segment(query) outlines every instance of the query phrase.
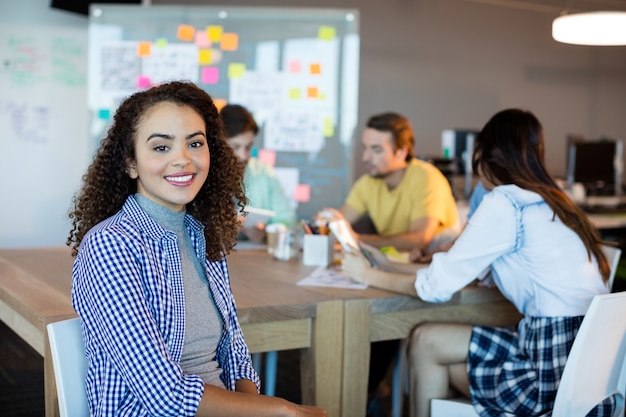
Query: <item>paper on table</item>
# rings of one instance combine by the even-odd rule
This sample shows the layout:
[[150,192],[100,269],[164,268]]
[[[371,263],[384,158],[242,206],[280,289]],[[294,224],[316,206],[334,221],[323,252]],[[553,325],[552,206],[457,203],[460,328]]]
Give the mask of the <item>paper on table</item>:
[[353,281],[342,273],[339,266],[333,266],[331,267],[318,267],[308,276],[297,282],[297,285],[308,286],[315,286],[354,289],[366,289],[368,285]]

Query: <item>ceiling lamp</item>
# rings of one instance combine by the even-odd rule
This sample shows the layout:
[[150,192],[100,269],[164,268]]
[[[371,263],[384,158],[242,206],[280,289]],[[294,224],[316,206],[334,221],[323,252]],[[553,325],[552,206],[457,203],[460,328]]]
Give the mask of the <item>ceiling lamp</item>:
[[618,11],[597,11],[591,12],[568,14],[561,15],[554,20],[552,26],[552,33],[553,37],[556,41],[570,44],[600,46],[609,46],[626,45],[626,12]]

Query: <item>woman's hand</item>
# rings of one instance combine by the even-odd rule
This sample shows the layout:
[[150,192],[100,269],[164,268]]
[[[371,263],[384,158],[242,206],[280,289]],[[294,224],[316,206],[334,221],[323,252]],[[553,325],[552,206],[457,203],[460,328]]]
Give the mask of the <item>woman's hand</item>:
[[368,274],[372,271],[371,266],[361,257],[357,255],[349,253],[344,252],[341,264],[342,269],[343,273],[355,281],[363,283],[368,284],[367,279]]

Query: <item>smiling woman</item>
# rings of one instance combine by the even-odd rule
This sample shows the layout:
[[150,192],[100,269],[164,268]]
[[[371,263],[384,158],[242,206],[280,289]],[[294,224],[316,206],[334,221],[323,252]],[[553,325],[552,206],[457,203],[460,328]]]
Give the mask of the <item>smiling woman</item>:
[[131,95],[118,109],[113,123],[85,177],[82,189],[74,201],[73,225],[68,242],[76,256],[72,278],[72,304],[81,319],[86,353],[90,364],[86,384],[91,414],[231,416],[326,416],[318,407],[298,405],[280,398],[258,395],[259,382],[238,322],[225,256],[233,248],[238,230],[236,200],[242,208],[247,202],[242,186],[243,167],[224,138],[216,107],[208,94],[191,83],[173,82]]

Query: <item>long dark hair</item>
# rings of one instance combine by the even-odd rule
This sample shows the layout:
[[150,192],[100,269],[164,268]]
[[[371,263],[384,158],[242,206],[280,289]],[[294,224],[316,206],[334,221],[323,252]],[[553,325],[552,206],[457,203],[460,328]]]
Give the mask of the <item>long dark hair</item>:
[[585,214],[563,191],[549,174],[544,164],[544,146],[543,129],[538,119],[531,112],[518,109],[508,109],[495,114],[487,123],[477,137],[473,158],[473,168],[475,173],[481,172],[488,181],[494,184],[513,184],[540,195],[563,223],[577,234],[585,245],[590,261],[592,253],[596,259],[604,282],[608,280],[610,272],[610,265],[602,250],[602,242],[599,232],[591,223]]
[[186,210],[205,226],[204,232],[207,245],[207,258],[212,261],[219,260],[233,248],[239,228],[237,220],[236,200],[240,209],[248,203],[242,188],[243,167],[224,137],[222,124],[212,98],[206,92],[190,82],[171,82],[132,95],[118,107],[113,122],[84,178],[82,188],[73,199],[74,209],[69,216],[72,220],[72,227],[67,242],[75,256],[85,234],[96,224],[118,212],[128,197],[137,191],[136,180],[130,178],[126,171],[126,163],[135,159],[135,141],[138,126],[146,112],[158,103],[167,102],[190,107],[202,117],[205,123],[210,156],[210,168],[208,177],[195,198],[186,206]]

